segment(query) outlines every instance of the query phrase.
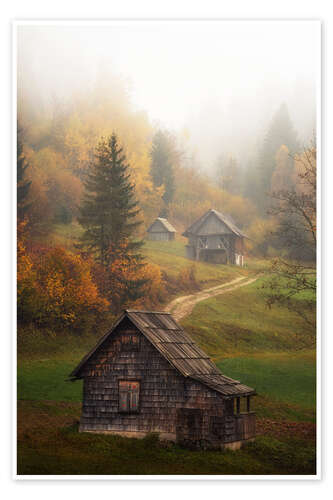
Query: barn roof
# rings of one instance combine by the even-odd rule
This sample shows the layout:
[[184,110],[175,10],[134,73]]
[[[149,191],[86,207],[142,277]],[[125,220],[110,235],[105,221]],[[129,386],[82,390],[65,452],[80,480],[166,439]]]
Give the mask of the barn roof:
[[155,312],[126,310],[112,328],[82,360],[69,377],[74,379],[81,378],[82,369],[87,362],[102,345],[121,322],[127,317],[138,329],[155,347],[168,362],[179,372],[185,377],[189,377],[200,382],[227,397],[255,394],[255,390],[242,384],[238,381],[223,375],[217,367],[210,359],[208,355],[199,347],[195,343],[179,324],[174,319],[170,313],[162,312]]
[[240,237],[247,237],[236,225],[231,219],[230,216],[221,213],[214,209],[210,209],[202,216],[193,223],[182,235],[187,236],[190,234],[200,235],[200,230],[204,223],[208,218],[212,213],[223,223],[230,229],[230,231]]
[[147,232],[149,232],[155,223],[157,221],[161,223],[167,232],[171,232],[173,233],[177,232],[176,230],[170,223],[167,219],[160,217],[159,217],[155,219],[155,220],[150,226],[147,230]]

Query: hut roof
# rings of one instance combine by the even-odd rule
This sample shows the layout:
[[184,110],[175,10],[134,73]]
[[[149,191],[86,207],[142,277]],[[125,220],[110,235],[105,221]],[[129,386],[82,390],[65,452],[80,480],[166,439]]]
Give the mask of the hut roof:
[[153,226],[156,222],[157,221],[161,223],[167,232],[171,232],[173,233],[177,232],[176,230],[170,223],[167,219],[160,217],[159,217],[155,219],[155,220],[150,226],[147,230],[148,233],[152,228]]
[[255,390],[242,384],[238,381],[230,378],[222,374],[217,367],[203,350],[199,348],[191,338],[184,330],[174,319],[170,313],[162,312],[156,312],[125,310],[109,332],[104,335],[93,349],[86,355],[75,369],[70,376],[73,379],[81,378],[82,368],[94,354],[105,342],[120,323],[127,317],[137,328],[155,347],[166,360],[179,372],[185,377],[189,377],[200,382],[227,397],[255,394]]
[[229,216],[221,213],[214,209],[210,209],[202,216],[193,223],[182,235],[187,236],[190,234],[200,235],[200,230],[204,223],[210,215],[214,215],[223,223],[229,228],[231,232],[238,236],[247,238],[246,234],[243,233],[236,225]]

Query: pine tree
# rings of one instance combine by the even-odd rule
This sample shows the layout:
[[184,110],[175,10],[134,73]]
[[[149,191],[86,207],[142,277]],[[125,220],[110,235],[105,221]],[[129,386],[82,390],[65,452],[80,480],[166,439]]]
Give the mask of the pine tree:
[[163,199],[167,207],[173,199],[175,188],[174,183],[173,162],[175,153],[173,150],[170,138],[167,134],[161,131],[158,131],[153,138],[151,154],[152,161],[151,162],[151,169],[150,171],[153,182],[156,187],[164,186],[164,190]]
[[284,145],[288,148],[290,154],[289,167],[291,171],[293,167],[292,156],[296,154],[299,148],[297,138],[297,134],[292,124],[286,104],[282,104],[272,120],[261,149],[259,161],[259,188],[257,201],[260,208],[264,214],[269,204],[269,199],[268,194],[270,190],[271,186],[273,172],[276,164],[276,155],[281,146]]
[[26,215],[29,208],[29,203],[27,203],[27,199],[29,192],[31,181],[25,181],[25,174],[26,170],[29,166],[26,161],[23,149],[22,139],[21,138],[22,131],[18,126],[17,135],[17,217],[18,221],[22,221]]
[[96,160],[85,182],[85,195],[80,210],[79,222],[85,230],[81,239],[82,246],[95,256],[96,261],[106,267],[113,262],[115,255],[119,258],[119,249],[122,249],[122,253],[126,258],[139,259],[134,253],[143,243],[133,240],[134,233],[141,222],[136,219],[139,212],[135,198],[134,187],[130,182],[129,167],[122,149],[119,145],[116,134],[112,134],[109,138],[101,140],[96,151]]

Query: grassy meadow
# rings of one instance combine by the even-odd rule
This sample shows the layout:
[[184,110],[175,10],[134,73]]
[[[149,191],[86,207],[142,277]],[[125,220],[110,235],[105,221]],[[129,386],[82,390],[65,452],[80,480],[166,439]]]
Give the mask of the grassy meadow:
[[142,253],[146,257],[147,261],[151,262],[157,265],[171,278],[176,278],[183,269],[194,265],[196,279],[201,287],[205,288],[217,284],[221,284],[230,281],[239,276],[248,276],[252,271],[248,268],[240,268],[235,266],[219,265],[201,262],[193,262],[186,258],[185,249],[185,244],[181,240],[176,240],[169,242],[145,241]]
[[[83,337],[44,335],[37,332],[25,341],[23,337],[18,350],[18,474],[25,474],[299,474],[315,474],[315,397],[316,375],[314,340],[298,316],[285,308],[278,307],[266,308],[262,287],[265,278],[260,278],[254,283],[206,300],[196,305],[191,314],[180,322],[193,338],[215,361],[223,373],[256,388],[258,395],[253,400],[257,418],[257,439],[237,451],[192,451],[183,449],[176,445],[159,443],[157,436],[151,435],[142,440],[103,435],[78,434],[78,426],[82,397],[82,382],[66,382],[70,372],[104,332]],[[192,264],[184,257],[184,244],[178,241],[171,243],[146,242],[144,250],[147,260],[157,264],[170,275],[176,276],[184,267]],[[196,276],[202,288],[231,280],[238,276],[259,273],[264,266],[258,261],[250,261],[244,269],[231,266],[216,266],[203,263],[196,263]]]

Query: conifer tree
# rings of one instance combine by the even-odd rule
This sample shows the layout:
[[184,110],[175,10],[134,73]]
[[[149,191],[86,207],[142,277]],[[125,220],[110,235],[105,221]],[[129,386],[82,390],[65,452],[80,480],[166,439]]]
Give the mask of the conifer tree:
[[17,217],[18,221],[22,221],[24,218],[29,208],[29,203],[27,203],[27,199],[29,192],[31,181],[25,181],[25,172],[29,165],[26,161],[23,149],[21,134],[22,132],[18,126],[17,135]]
[[110,137],[102,139],[97,148],[95,161],[85,183],[85,194],[80,210],[79,221],[85,230],[81,238],[81,247],[85,248],[95,256],[96,261],[105,267],[111,264],[115,257],[119,258],[119,249],[125,258],[139,259],[139,255],[135,255],[135,250],[141,246],[141,242],[133,240],[134,233],[141,222],[136,219],[139,212],[135,198],[134,187],[130,181],[129,168],[122,148],[118,143],[117,136],[113,133]]
[[174,184],[173,161],[174,152],[173,151],[170,139],[167,134],[159,130],[155,135],[153,139],[151,154],[152,161],[151,162],[151,169],[150,171],[153,182],[156,187],[164,185],[164,190],[163,199],[167,207],[173,199],[175,188]]
[[259,157],[259,188],[257,202],[260,209],[265,213],[267,208],[270,204],[270,200],[268,195],[271,187],[272,177],[276,164],[276,154],[282,145],[286,146],[290,152],[289,165],[290,172],[293,167],[292,156],[296,154],[299,147],[297,139],[297,134],[292,124],[286,104],[282,104],[272,120],[269,128],[264,140]]

